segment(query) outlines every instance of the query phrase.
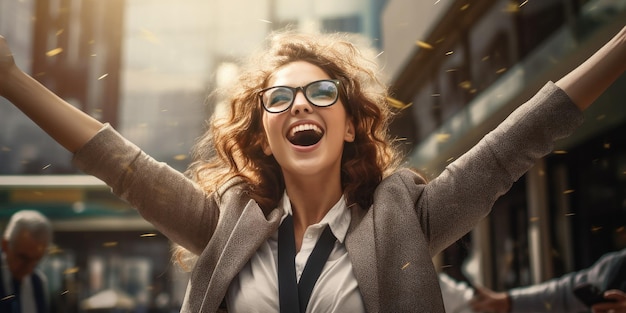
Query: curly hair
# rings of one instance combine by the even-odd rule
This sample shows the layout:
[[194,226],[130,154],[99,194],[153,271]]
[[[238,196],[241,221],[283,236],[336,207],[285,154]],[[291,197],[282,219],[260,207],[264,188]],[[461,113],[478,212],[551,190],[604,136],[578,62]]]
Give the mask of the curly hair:
[[285,189],[285,185],[280,166],[272,155],[267,155],[262,151],[266,140],[262,120],[263,111],[258,98],[258,91],[266,87],[271,76],[278,68],[296,61],[304,61],[320,67],[332,78],[340,81],[341,89],[340,96],[348,115],[355,125],[355,141],[345,143],[341,163],[341,184],[349,206],[357,203],[361,208],[368,209],[372,202],[374,190],[383,178],[397,168],[400,157],[387,131],[392,112],[387,104],[388,91],[380,76],[381,72],[375,60],[374,49],[368,46],[354,44],[362,38],[343,33],[321,34],[299,33],[289,29],[270,34],[265,49],[253,55],[243,66],[244,70],[230,88],[220,91],[226,96],[229,109],[225,116],[212,118],[204,135],[200,137],[192,151],[193,160],[186,174],[199,183],[207,192],[211,192],[226,181],[234,177],[241,177],[245,182],[250,196],[267,212],[276,207]]

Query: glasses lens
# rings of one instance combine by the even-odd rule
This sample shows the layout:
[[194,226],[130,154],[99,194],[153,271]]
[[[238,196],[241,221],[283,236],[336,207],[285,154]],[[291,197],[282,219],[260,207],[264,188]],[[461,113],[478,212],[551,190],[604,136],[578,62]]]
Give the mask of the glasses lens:
[[333,104],[337,101],[338,95],[338,91],[336,83],[332,81],[318,81],[312,83],[306,87],[306,96],[308,100],[315,105],[320,107],[329,106]]
[[281,112],[289,107],[293,99],[294,94],[292,90],[288,88],[282,87],[276,87],[266,90],[263,94],[263,103],[266,109],[271,112]]

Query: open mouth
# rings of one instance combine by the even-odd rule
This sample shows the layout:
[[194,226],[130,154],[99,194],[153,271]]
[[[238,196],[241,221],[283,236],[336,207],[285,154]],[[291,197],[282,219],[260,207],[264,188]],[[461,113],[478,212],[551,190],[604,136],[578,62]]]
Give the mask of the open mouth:
[[322,130],[316,125],[312,124],[304,124],[293,127],[289,132],[287,138],[292,144],[299,146],[310,146],[315,144],[320,141],[324,134]]

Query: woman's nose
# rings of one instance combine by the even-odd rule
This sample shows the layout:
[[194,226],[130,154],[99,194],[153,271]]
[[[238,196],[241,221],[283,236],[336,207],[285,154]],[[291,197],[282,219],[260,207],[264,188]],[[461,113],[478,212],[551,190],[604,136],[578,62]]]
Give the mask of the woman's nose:
[[306,98],[304,94],[301,90],[298,90],[295,95],[294,97],[294,101],[291,110],[292,115],[293,114],[306,113],[311,113],[313,108],[312,109],[313,106]]

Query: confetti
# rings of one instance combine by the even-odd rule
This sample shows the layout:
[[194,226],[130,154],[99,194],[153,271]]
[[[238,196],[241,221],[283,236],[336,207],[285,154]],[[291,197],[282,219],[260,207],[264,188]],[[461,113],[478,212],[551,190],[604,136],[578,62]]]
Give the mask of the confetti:
[[47,53],[46,51],[46,56],[50,57],[55,56],[63,52],[63,48],[56,48],[51,50],[50,49]]
[[405,103],[401,101],[391,97],[387,97],[390,107],[391,106],[394,108],[402,110],[407,108],[411,106],[413,104],[411,103],[405,104]]
[[74,267],[66,269],[63,273],[66,275],[70,274],[74,274],[78,272],[79,270],[79,268],[77,267]]
[[403,265],[401,269],[404,270],[410,266],[410,262],[406,263],[405,265]]
[[148,233],[140,235],[140,237],[144,238],[147,237],[155,237],[158,235],[154,233]]
[[103,75],[98,78],[98,80],[101,80],[105,78],[110,74],[107,73]]
[[118,245],[118,242],[106,242],[102,244],[104,245],[102,246],[107,247],[114,247]]
[[570,194],[574,192],[576,190],[570,189],[563,191],[563,194]]
[[417,42],[416,40],[416,45],[422,48],[432,50],[433,48],[433,46],[425,42],[418,40]]

